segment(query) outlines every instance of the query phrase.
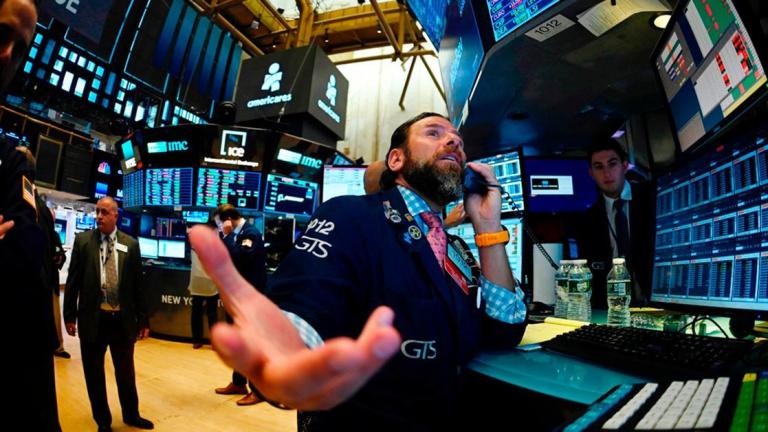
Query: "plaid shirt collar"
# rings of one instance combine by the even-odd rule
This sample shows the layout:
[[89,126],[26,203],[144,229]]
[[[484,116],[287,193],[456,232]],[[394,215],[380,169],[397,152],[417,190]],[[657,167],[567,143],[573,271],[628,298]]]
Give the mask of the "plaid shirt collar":
[[[423,198],[419,196],[416,192],[401,185],[397,185],[397,188],[401,195],[406,205],[408,211],[411,215],[418,216],[418,220],[421,222],[420,225],[425,225],[419,213],[426,212],[432,212],[430,207]],[[433,212],[435,214],[443,221],[441,212]]]

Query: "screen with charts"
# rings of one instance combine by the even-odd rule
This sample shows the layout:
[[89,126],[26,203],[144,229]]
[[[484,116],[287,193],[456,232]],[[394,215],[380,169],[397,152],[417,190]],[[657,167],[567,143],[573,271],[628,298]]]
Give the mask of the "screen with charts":
[[[522,211],[524,207],[523,193],[522,172],[520,158],[520,153],[517,151],[510,152],[475,160],[474,162],[482,163],[490,165],[493,169],[496,177],[505,192],[509,193],[510,197],[514,200],[518,211]],[[502,213],[515,210],[506,199],[502,199]]]
[[581,212],[586,210],[595,202],[597,195],[595,183],[589,175],[589,163],[584,159],[525,158],[525,184],[528,191],[528,211],[533,212]]
[[158,241],[155,239],[143,237],[138,237],[141,258],[158,258]]
[[317,202],[318,188],[317,183],[269,174],[267,180],[265,192],[264,211],[294,214],[298,214],[310,216],[314,211]]
[[322,201],[325,202],[330,199],[338,196],[347,195],[365,195],[364,180],[364,174],[367,167],[357,167],[347,166],[341,167],[325,166],[323,178]]
[[[510,236],[510,240],[506,247],[510,267],[516,279],[521,280],[523,268],[523,236],[522,223],[520,218],[506,218],[501,220],[502,225],[506,227]],[[447,230],[448,233],[462,238],[470,248],[475,259],[479,261],[479,253],[474,238],[475,234],[474,229],[471,223],[464,223]]]
[[441,40],[443,38],[446,26],[446,10],[451,0],[412,0],[407,2],[408,7],[410,8],[432,44],[439,51]]
[[145,170],[145,180],[144,184],[145,198],[145,205],[150,206],[191,206],[193,193],[192,188],[192,179],[193,175],[192,168],[162,168],[158,169],[149,169]]
[[656,72],[668,102],[678,143],[683,152],[704,138],[710,132],[714,133],[741,105],[757,92],[765,92],[767,82],[764,67],[754,44],[754,39],[762,37],[759,30],[750,35],[743,18],[753,18],[747,15],[742,16],[734,5],[748,3],[729,0],[683,0],[679,5],[657,47],[652,58]]
[[160,239],[158,242],[158,247],[157,249],[158,257],[167,258],[185,259],[185,241],[168,240]]
[[239,208],[258,209],[259,205],[259,196],[261,176],[259,172],[240,171],[225,169],[199,168],[198,173],[198,181],[196,205],[204,207],[214,207],[224,203],[229,203]]
[[209,218],[209,211],[189,210],[183,210],[182,213],[183,219],[188,223],[202,223],[204,224],[208,222]]
[[498,41],[560,1],[561,0],[485,0],[489,13],[495,41]]
[[768,311],[768,148],[767,135],[764,130],[758,137],[737,145],[726,144],[667,175],[658,179],[657,186],[656,230],[653,281],[651,301],[662,303],[736,310]]
[[139,170],[123,176],[124,196],[124,207],[129,208],[144,206],[144,171]]
[[185,239],[187,237],[186,230],[186,223],[184,219],[161,217],[155,217],[155,228],[154,235],[159,238]]

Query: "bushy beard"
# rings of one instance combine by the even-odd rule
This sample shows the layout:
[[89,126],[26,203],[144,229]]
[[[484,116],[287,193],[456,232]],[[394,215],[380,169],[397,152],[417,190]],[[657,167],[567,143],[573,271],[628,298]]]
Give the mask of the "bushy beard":
[[462,187],[462,182],[461,169],[453,165],[441,168],[433,161],[420,163],[413,161],[409,154],[406,154],[406,159],[403,171],[403,177],[413,189],[417,191],[424,197],[442,207],[449,203],[462,197],[463,192]]

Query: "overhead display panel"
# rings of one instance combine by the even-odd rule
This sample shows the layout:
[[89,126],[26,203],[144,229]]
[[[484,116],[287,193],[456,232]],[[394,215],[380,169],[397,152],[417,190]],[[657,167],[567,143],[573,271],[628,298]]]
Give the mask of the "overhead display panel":
[[486,0],[487,5],[494,34],[495,41],[498,41],[557,3],[562,0]]
[[407,4],[424,30],[431,43],[436,49],[440,49],[441,45],[441,41],[445,33],[447,20],[446,13],[450,0],[409,0]]

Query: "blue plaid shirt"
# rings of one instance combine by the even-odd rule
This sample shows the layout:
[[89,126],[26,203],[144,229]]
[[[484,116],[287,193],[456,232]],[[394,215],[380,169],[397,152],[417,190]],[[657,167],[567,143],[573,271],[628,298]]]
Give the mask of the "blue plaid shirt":
[[[483,276],[480,276],[480,292],[486,303],[485,311],[488,316],[500,321],[512,324],[524,322],[526,315],[526,308],[524,302],[524,294],[517,285],[511,290],[505,288],[495,284]],[[415,216],[415,221],[423,233],[428,231],[428,226],[419,215],[423,212],[431,210],[426,201],[410,189],[397,185],[398,190],[403,198],[409,213]],[[323,344],[323,340],[314,328],[302,318],[290,312],[283,311],[297,330],[305,344],[310,348],[315,348]],[[439,218],[442,222],[442,214],[436,213]]]

